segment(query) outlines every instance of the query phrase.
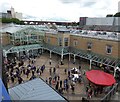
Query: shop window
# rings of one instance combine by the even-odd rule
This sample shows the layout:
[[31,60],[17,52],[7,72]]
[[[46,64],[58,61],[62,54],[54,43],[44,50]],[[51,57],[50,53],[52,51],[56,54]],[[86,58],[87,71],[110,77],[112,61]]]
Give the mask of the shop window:
[[112,46],[110,45],[108,45],[107,44],[106,49],[107,54],[111,54],[112,52]]

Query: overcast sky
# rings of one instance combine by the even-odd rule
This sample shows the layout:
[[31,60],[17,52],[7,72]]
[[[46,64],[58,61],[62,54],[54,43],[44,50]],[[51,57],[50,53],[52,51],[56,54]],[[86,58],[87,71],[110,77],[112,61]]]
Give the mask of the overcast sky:
[[30,18],[36,17],[40,19],[41,20],[53,20],[66,21],[64,20],[73,21],[79,21],[79,17],[104,17],[108,14],[116,14],[114,13],[118,12],[118,1],[120,1],[120,0],[0,0],[0,11],[6,12],[7,9],[11,9],[10,8],[12,5],[13,9],[14,7],[16,12],[20,12],[24,14],[23,16],[29,15],[32,16],[34,16]]

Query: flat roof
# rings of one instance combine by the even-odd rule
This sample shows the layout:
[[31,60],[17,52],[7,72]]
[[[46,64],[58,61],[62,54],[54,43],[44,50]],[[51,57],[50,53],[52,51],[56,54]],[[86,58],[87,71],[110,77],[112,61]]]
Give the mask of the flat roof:
[[103,39],[107,40],[120,41],[120,33],[114,32],[109,32],[105,31],[107,32],[103,31],[95,31],[85,30],[81,30],[81,32],[78,30],[74,30],[76,31],[72,31],[71,34],[72,35],[84,37],[91,38]]
[[20,84],[12,88],[8,89],[10,95],[12,100],[47,100],[45,101],[49,100],[53,100],[57,102],[60,101],[67,102],[67,101],[64,97],[59,94],[51,87],[47,84],[41,79],[39,78],[35,78],[37,79],[34,79],[30,81]]

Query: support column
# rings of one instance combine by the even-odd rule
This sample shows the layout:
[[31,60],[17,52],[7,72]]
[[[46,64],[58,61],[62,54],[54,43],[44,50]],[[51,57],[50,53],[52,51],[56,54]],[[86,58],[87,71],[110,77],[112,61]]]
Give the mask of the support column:
[[19,60],[20,58],[20,52],[17,52],[17,56]]
[[4,57],[7,58],[7,54],[8,53],[4,52]]
[[61,59],[61,65],[63,65],[63,49],[62,47]]
[[69,63],[70,61],[71,58],[70,57],[70,52],[69,55]]
[[44,51],[42,47],[42,49],[42,54]]
[[29,50],[27,50],[27,55],[29,58]]
[[74,53],[74,65],[76,60],[75,58],[76,56]]
[[90,69],[91,71],[92,62],[91,58],[90,61]]
[[114,68],[114,78],[116,75],[116,68]]
[[33,53],[33,49],[31,51],[32,53],[32,57],[34,54]]
[[61,55],[61,64],[63,61],[63,55]]
[[52,51],[50,49],[50,58],[51,60],[51,55]]
[[115,67],[114,70],[114,78],[116,75],[116,70],[120,68],[119,67]]
[[70,62],[70,52],[69,54],[69,59],[68,66],[68,70],[70,70],[69,66]]

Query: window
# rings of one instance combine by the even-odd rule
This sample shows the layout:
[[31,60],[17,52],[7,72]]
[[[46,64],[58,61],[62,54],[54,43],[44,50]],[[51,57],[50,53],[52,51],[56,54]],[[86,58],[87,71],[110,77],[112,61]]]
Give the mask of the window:
[[108,45],[107,44],[106,49],[107,54],[111,54],[112,52],[112,46],[110,45]]
[[90,50],[92,49],[92,44],[93,43],[89,42],[87,44],[87,49]]
[[58,38],[58,45],[61,46],[62,46],[62,38]]
[[32,37],[31,35],[31,39],[35,39],[36,41],[37,37],[38,36],[33,35]]
[[50,43],[50,38],[47,38],[47,43]]
[[76,40],[73,41],[73,46],[77,46],[78,45],[78,41]]
[[64,38],[64,45],[67,46],[68,46],[68,38]]

